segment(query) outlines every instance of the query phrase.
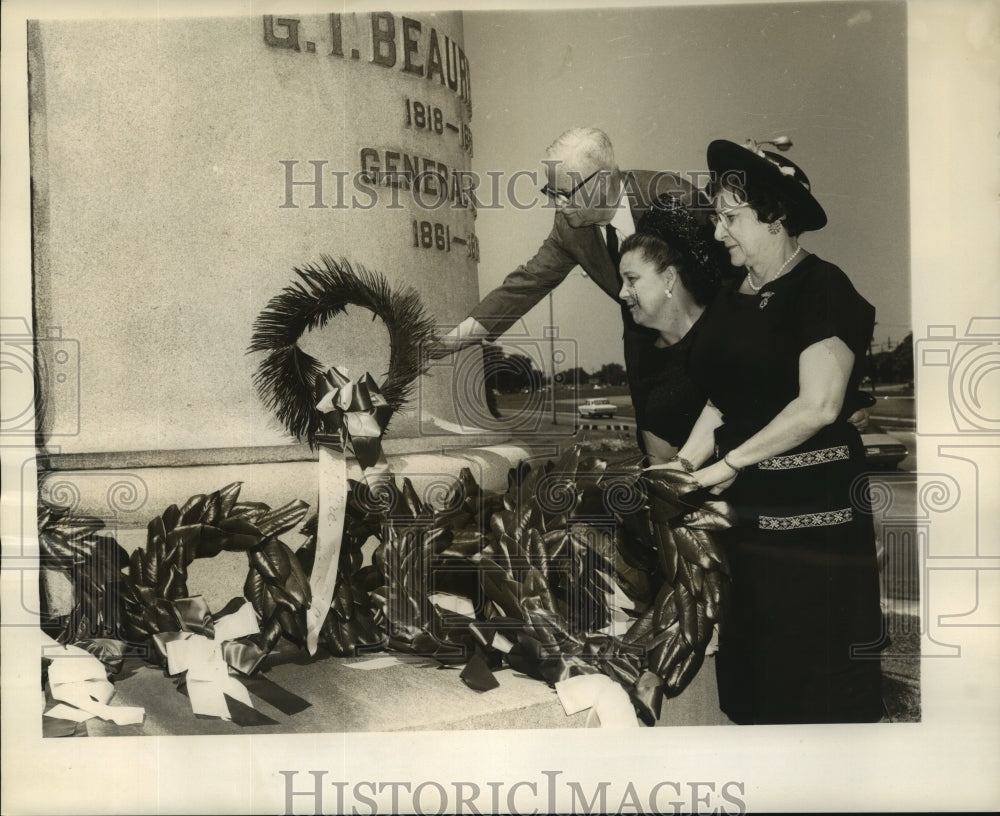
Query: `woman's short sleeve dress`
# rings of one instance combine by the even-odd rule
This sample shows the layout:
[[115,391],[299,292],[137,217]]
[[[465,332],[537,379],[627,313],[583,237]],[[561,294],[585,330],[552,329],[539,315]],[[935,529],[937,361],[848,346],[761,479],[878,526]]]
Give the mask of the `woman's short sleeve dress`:
[[[882,714],[879,651],[883,636],[873,530],[860,436],[843,415],[805,443],[743,470],[724,496],[737,512],[738,524],[724,536],[733,577],[732,602],[722,630],[717,664],[721,708],[737,723],[800,723],[877,721]],[[760,430],[798,395],[799,356],[810,344],[838,336],[855,354],[847,393],[857,389],[874,324],[874,310],[840,269],[810,254],[787,274],[764,286],[757,295],[740,294],[737,286],[727,286],[707,310],[691,354],[691,372],[697,384],[723,414],[723,424],[715,434],[720,457]]]
[[659,348],[651,337],[641,354],[637,354],[633,366],[633,399],[638,409],[637,419],[642,430],[652,433],[676,447],[683,446],[706,402],[705,396],[690,374],[690,355],[701,326],[701,317],[677,343]]

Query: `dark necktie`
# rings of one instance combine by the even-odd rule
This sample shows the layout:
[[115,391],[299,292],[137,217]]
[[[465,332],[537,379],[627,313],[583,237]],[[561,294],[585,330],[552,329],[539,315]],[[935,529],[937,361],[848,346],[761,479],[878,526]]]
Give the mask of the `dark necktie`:
[[606,224],[606,237],[608,250],[617,271],[621,258],[619,250],[619,244],[617,230],[610,224]]

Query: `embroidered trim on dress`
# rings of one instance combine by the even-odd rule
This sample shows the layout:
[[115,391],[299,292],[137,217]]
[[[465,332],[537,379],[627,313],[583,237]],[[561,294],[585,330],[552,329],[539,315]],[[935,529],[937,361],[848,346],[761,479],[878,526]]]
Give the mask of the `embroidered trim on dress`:
[[849,459],[849,448],[845,445],[783,456],[776,456],[762,461],[756,466],[762,470],[783,470],[822,464],[833,461]]
[[759,528],[766,530],[785,530],[824,526],[832,526],[850,522],[853,518],[852,508],[848,507],[838,510],[784,517],[764,516],[759,516]]

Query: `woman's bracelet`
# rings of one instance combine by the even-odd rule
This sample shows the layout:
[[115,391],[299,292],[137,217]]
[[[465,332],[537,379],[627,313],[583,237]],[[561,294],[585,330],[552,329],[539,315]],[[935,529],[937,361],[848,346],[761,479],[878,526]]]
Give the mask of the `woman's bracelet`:
[[723,462],[732,470],[737,473],[741,472],[742,468],[741,467],[737,467],[730,462],[729,457],[729,452],[723,458]]
[[678,462],[686,473],[693,473],[695,470],[693,463],[686,458],[675,455],[668,462]]

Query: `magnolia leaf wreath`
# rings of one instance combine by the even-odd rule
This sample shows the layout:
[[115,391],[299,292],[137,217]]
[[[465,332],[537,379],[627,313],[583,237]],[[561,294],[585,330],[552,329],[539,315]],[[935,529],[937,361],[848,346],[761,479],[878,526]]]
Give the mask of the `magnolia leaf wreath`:
[[158,637],[184,631],[212,633],[214,622],[245,601],[236,598],[215,615],[202,614],[192,619],[191,610],[205,610],[198,597],[189,597],[188,568],[196,558],[212,558],[224,550],[246,552],[249,570],[242,590],[260,622],[259,631],[227,646],[230,665],[246,675],[255,673],[282,635],[301,645],[305,632],[305,611],[309,603],[309,585],[299,557],[278,537],[298,526],[308,511],[307,503],[297,500],[275,510],[261,502],[238,502],[241,483],[235,482],[212,494],[192,496],[180,506],[173,504],[148,524],[146,544],[128,555],[114,537],[103,532],[104,521],[43,502],[39,506],[39,534],[43,566],[63,572],[71,578],[74,600],[67,616],[46,615],[41,624],[58,642],[82,647],[100,659],[110,671],[117,672],[128,655],[142,654],[157,664],[166,662]]
[[267,352],[253,377],[258,394],[291,434],[314,445],[316,434],[322,430],[322,415],[317,412],[317,382],[325,374],[321,363],[300,348],[297,342],[306,331],[323,328],[332,318],[345,313],[349,304],[365,308],[382,320],[389,334],[390,358],[387,380],[378,388],[389,408],[381,426],[384,430],[392,414],[406,403],[416,379],[426,369],[420,355],[434,337],[434,321],[425,315],[418,295],[414,289],[393,289],[381,275],[342,259],[338,262],[324,254],[321,265],[309,265],[294,270],[299,278],[274,297],[257,317],[248,352]]
[[[445,664],[466,663],[461,678],[473,689],[484,691],[499,685],[491,673],[505,664],[551,684],[579,674],[603,673],[625,686],[642,721],[651,726],[659,717],[663,698],[679,695],[696,675],[721,612],[728,583],[726,560],[713,533],[731,525],[725,504],[709,500],[689,475],[669,470],[640,470],[638,463],[610,473],[606,463],[572,447],[557,461],[535,469],[523,463],[510,471],[507,492],[499,495],[483,493],[466,468],[446,498],[433,504],[422,501],[408,479],[371,485],[352,482],[333,607],[323,626],[321,641],[336,656],[386,647],[431,657]],[[636,606],[633,622],[621,637],[608,632],[616,580]],[[361,547],[371,534],[379,540],[371,565],[362,566]],[[315,536],[314,519],[302,531]],[[462,598],[461,611],[447,599]]]
[[[131,642],[145,643],[157,634],[191,628],[178,601],[188,598],[187,569],[196,558],[211,558],[224,550],[246,552],[249,567],[243,594],[250,601],[261,622],[259,634],[245,637],[238,669],[245,674],[253,673],[283,634],[300,644],[305,636],[305,611],[309,603],[309,584],[297,558],[279,536],[297,526],[309,510],[307,503],[297,500],[275,510],[262,503],[237,501],[242,484],[236,482],[212,494],[192,496],[183,506],[172,505],[148,524],[146,548],[137,548],[129,559],[128,580],[122,584],[125,631]],[[199,621],[202,627],[211,631],[212,621]]]

